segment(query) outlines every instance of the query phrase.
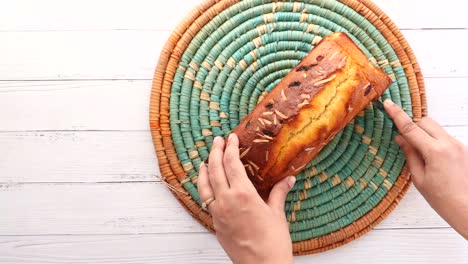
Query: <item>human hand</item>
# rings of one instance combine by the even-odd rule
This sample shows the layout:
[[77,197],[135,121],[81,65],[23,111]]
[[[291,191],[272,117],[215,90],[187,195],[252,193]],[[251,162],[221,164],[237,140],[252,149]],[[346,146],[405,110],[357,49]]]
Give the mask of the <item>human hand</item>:
[[212,198],[216,198],[207,207],[213,218],[213,223],[217,238],[228,255],[234,263],[282,263],[293,263],[292,244],[284,211],[285,197],[295,183],[295,177],[288,177],[276,184],[272,190],[267,203],[260,197],[247,175],[244,167],[239,157],[239,140],[235,134],[230,134],[226,147],[223,137],[216,137],[209,157],[209,165],[201,163],[198,180],[198,188],[202,201],[206,201]]
[[396,143],[400,145],[407,158],[407,160],[414,184],[419,191],[438,214],[443,218],[466,239],[468,239],[468,148],[452,137],[436,122],[429,118],[423,118],[416,124],[412,120],[401,108],[388,99],[384,103],[385,108],[389,115],[394,121],[401,134],[395,138]]

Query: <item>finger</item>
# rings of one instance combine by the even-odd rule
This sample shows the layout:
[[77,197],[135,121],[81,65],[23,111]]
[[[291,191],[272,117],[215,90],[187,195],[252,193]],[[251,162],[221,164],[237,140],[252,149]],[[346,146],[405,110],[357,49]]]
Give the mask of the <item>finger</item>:
[[274,210],[275,210],[279,213],[284,213],[284,206],[287,194],[291,190],[294,185],[296,180],[294,176],[289,176],[277,183],[273,188],[270,193],[268,201],[268,205]]
[[224,139],[221,137],[216,137],[213,144],[209,157],[208,170],[209,171],[208,175],[210,183],[216,196],[221,193],[227,190],[229,186],[225,173],[223,162],[224,150]]
[[440,126],[437,122],[432,119],[428,117],[424,117],[418,122],[418,126],[419,126],[431,136],[434,138],[438,139],[448,137],[449,135],[444,128]]
[[416,149],[409,144],[405,138],[401,136],[397,136],[395,139],[396,143],[401,147],[406,157],[410,171],[413,176],[413,179],[416,185],[418,186],[421,181],[423,180],[425,163],[421,155],[421,154],[418,153]]
[[209,199],[214,197],[214,194],[211,186],[209,181],[207,164],[203,163],[200,166],[199,174],[197,182],[197,186],[200,197],[200,198],[203,202],[208,200]]
[[231,134],[228,139],[227,145],[225,150],[223,164],[224,162],[225,172],[230,186],[247,185],[245,184],[252,185],[251,181],[248,178],[246,173],[245,168],[239,157],[239,140],[237,134]]
[[386,99],[384,103],[385,108],[389,115],[393,120],[401,134],[406,140],[410,144],[421,152],[427,148],[427,146],[434,143],[434,139],[417,125],[413,121],[400,107],[391,101],[392,100]]

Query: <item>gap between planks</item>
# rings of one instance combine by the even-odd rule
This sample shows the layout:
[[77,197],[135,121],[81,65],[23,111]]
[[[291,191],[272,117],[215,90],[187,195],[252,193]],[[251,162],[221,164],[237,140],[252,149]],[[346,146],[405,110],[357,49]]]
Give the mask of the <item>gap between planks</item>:
[[[0,69],[3,80],[91,79],[152,79],[161,50],[170,35],[170,31],[107,31],[97,32],[84,31],[82,32],[34,32],[30,33],[12,32],[0,33],[3,38],[12,40],[8,42],[0,42]],[[462,52],[468,44],[468,30],[411,30],[402,32],[414,51],[425,76],[442,77],[468,77],[468,67],[464,62],[468,59],[467,54]]]
[[[0,31],[25,31],[32,32],[36,31],[85,30],[99,30],[106,29],[127,30],[138,29],[171,30],[195,7],[202,3],[202,0],[180,0],[164,1],[142,0],[135,1],[129,0],[121,0],[117,1],[105,0],[96,1],[90,0],[69,0],[65,2],[54,0],[43,0],[39,1],[29,0],[3,0],[0,12]],[[461,0],[445,0],[443,5],[436,1],[418,0],[407,1],[401,0],[396,1],[380,0],[372,1],[379,7],[401,28],[453,28],[468,27],[464,8],[465,2]],[[414,10],[420,10],[424,7],[422,13]]]
[[[206,231],[182,207],[165,186],[160,183],[123,183],[119,184],[98,184],[78,185],[72,184],[28,185],[14,184],[0,185],[0,200],[9,202],[0,204],[0,234],[5,235],[64,234],[131,234],[154,233],[188,233]],[[413,186],[395,211],[375,228],[384,229],[449,227],[447,223],[440,218]]]
[[[204,263],[231,263],[214,236],[207,233],[193,233],[189,234],[122,235],[46,236],[24,236],[0,237],[0,262],[5,263],[98,263],[126,263],[130,264],[153,263]],[[299,257],[295,257],[295,263],[300,264],[313,263],[318,264],[331,262],[336,263],[358,264],[371,263],[422,263],[426,264],[445,263],[457,264],[465,262],[468,257],[465,241],[451,229],[440,229],[438,230],[373,230],[364,236],[341,247],[319,254]]]
[[[48,233],[27,235],[29,234],[21,235],[8,235],[0,234],[0,238],[17,237],[66,237],[101,236],[143,236],[166,235],[178,235],[183,234],[180,232],[150,232],[146,233],[130,234],[103,233],[97,234],[93,233],[85,234],[87,233],[77,234],[56,234]],[[448,226],[446,227],[420,227],[422,228],[414,227],[388,228],[379,228],[378,227],[371,230],[376,231],[399,231],[406,230],[410,231],[425,230],[440,230],[444,231],[447,230],[451,231],[456,232],[453,228]],[[193,235],[202,234],[213,234],[207,230],[203,231],[196,231],[188,233]]]
[[[153,145],[150,131],[86,132],[62,132],[6,132],[0,133],[0,144],[5,154],[0,161],[1,174],[0,182],[10,183],[75,183],[146,182],[153,182],[159,177],[158,164]],[[468,145],[468,126],[446,128],[448,132],[463,143]]]
[[[49,82],[45,81],[29,82],[0,82],[0,131],[132,131],[148,131],[149,127],[148,115],[151,90],[151,81],[122,81],[59,81]],[[468,108],[468,78],[426,78],[426,92],[430,116],[445,126],[468,126],[468,116],[466,112]]]

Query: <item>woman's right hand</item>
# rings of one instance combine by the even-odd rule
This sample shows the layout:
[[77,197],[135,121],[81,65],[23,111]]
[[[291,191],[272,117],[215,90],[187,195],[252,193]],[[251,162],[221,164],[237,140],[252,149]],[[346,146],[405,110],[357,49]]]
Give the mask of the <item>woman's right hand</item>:
[[401,133],[395,140],[401,147],[406,156],[413,181],[416,187],[437,213],[443,218],[458,232],[466,239],[468,239],[468,148],[460,142],[452,137],[436,122],[429,118],[423,118],[417,124],[398,106],[388,99],[384,103],[386,110]]

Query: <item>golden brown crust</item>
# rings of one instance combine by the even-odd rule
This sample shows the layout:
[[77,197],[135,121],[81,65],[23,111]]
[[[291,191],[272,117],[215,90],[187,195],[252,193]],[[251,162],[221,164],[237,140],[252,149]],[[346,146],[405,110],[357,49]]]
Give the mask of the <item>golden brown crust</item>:
[[233,132],[239,136],[241,159],[246,169],[248,175],[263,198],[267,197],[273,185],[285,177],[299,173],[320,151],[327,144],[361,111],[373,100],[379,97],[392,82],[385,73],[370,63],[365,55],[345,33],[335,33],[323,39],[302,62],[297,65],[256,107],[249,115],[245,117]]

